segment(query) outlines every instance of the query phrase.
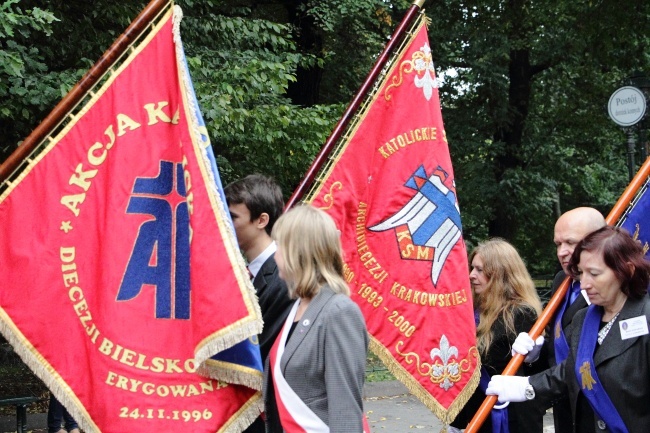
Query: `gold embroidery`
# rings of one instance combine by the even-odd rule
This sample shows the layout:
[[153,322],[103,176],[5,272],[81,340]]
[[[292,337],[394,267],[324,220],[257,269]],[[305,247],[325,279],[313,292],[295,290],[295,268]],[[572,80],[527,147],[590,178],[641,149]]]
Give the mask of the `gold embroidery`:
[[[636,222],[635,227],[636,227],[635,231],[632,236],[634,240],[639,240],[640,228],[640,224]],[[644,255],[647,254],[647,253],[650,248],[650,246],[648,242],[647,241],[642,244],[642,247]]]
[[404,341],[399,341],[395,347],[395,352],[404,357],[407,364],[416,363],[417,371],[421,376],[428,376],[431,381],[447,391],[462,378],[462,374],[468,372],[472,366],[471,363],[471,358],[479,359],[478,350],[474,346],[470,348],[466,358],[458,360],[457,358],[459,354],[456,346],[450,346],[447,338],[444,334],[440,341],[440,347],[431,350],[432,363],[421,362],[419,355],[414,352],[402,353],[399,348],[404,345]]
[[392,87],[398,87],[402,84],[403,78],[402,74],[404,72],[408,73],[412,72],[412,61],[406,60],[402,62],[401,66],[398,71],[400,74],[392,77],[390,85],[386,88],[385,97],[386,100],[390,100],[391,96],[388,93]]
[[582,381],[582,389],[593,390],[593,385],[597,383],[593,378],[591,374],[591,367],[589,362],[585,361],[580,368],[580,372]]
[[333,206],[334,202],[334,193],[333,191],[335,188],[340,191],[342,188],[342,183],[339,181],[337,181],[332,184],[330,188],[329,193],[324,196],[323,201],[329,206],[325,207],[321,207],[321,209],[326,210],[330,209]]

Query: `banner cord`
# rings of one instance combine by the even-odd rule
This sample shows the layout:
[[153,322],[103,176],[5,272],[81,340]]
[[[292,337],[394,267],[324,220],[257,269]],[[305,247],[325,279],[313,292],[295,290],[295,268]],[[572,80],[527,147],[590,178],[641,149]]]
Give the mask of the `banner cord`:
[[391,55],[376,80],[370,92],[368,92],[358,111],[348,125],[345,131],[339,139],[335,148],[318,174],[309,191],[306,195],[304,201],[309,202],[313,197],[315,192],[320,186],[323,180],[325,179],[345,148],[350,136],[357,128],[365,117],[372,102],[382,86],[386,77],[395,67],[394,63],[403,53],[407,47],[416,31],[423,23],[427,26],[430,21],[425,15],[423,10],[421,10],[397,48]]

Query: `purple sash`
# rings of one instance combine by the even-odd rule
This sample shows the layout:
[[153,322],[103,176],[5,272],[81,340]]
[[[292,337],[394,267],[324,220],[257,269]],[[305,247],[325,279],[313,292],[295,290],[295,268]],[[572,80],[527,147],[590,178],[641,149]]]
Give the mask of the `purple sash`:
[[[491,411],[492,429],[492,433],[509,433],[509,421],[507,405],[502,408],[493,407]],[[482,366],[481,371],[481,375],[479,385],[479,389],[485,394],[488,385],[491,377],[484,366]]]
[[[492,433],[509,433],[508,411],[507,405],[502,408],[497,408],[493,407],[491,411],[492,429]],[[482,366],[480,379],[479,388],[484,394],[491,378],[484,365]],[[479,325],[480,319],[480,314],[478,310],[475,310],[474,315],[476,327]]]
[[572,292],[580,290],[579,282],[572,282],[569,287],[566,293],[561,307],[555,318],[553,336],[554,334],[554,344],[556,364],[560,364],[568,357],[569,349],[568,343],[565,336],[562,324],[562,320],[565,312],[569,305],[571,305],[572,297]]
[[577,381],[581,391],[587,399],[595,413],[606,423],[608,429],[613,433],[629,433],[624,423],[604,388],[603,388],[595,369],[593,357],[597,343],[599,328],[603,312],[602,308],[592,304],[588,309],[582,329],[577,351],[576,362],[574,367]]

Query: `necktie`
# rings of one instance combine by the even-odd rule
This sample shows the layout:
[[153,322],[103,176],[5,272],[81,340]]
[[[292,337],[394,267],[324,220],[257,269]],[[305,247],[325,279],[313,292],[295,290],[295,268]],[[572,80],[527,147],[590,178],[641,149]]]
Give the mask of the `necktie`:
[[247,270],[250,280],[253,281],[254,279],[254,277],[249,268],[247,266]]
[[580,295],[581,288],[580,283],[579,281],[574,281],[572,284],[571,288],[570,298],[569,300],[571,305],[577,299],[578,295]]

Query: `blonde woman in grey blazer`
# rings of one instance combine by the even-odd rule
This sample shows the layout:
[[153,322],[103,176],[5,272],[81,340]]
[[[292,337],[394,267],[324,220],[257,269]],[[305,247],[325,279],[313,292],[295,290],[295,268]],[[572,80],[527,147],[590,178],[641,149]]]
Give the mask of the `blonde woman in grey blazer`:
[[364,431],[362,397],[368,337],[364,319],[359,308],[349,297],[349,289],[344,279],[339,234],[333,221],[326,213],[311,206],[299,206],[284,214],[274,226],[273,236],[279,246],[275,256],[281,278],[287,282],[290,297],[296,301],[265,365],[264,395],[266,415],[267,432],[278,433],[300,431],[332,433],[360,433]]

